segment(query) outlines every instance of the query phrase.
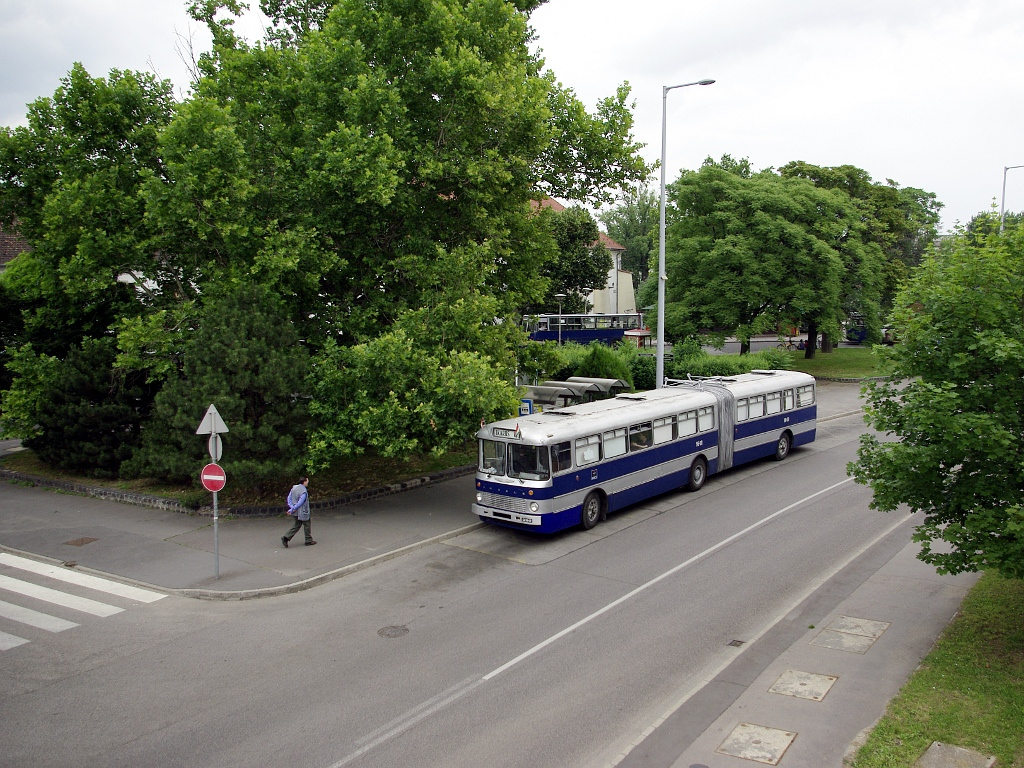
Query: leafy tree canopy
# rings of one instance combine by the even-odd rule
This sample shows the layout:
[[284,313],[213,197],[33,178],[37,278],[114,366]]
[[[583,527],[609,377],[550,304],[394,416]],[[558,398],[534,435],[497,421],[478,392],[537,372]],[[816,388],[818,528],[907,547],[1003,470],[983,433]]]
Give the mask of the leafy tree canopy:
[[975,244],[961,233],[927,258],[899,295],[893,315],[899,344],[878,350],[892,371],[886,381],[869,384],[866,390],[868,422],[880,433],[900,438],[893,443],[871,433],[862,436],[857,461],[848,468],[857,481],[873,487],[873,507],[890,512],[902,504],[925,516],[914,537],[924,545],[919,557],[945,573],[993,569],[1010,578],[1024,578],[1024,403],[1024,320],[1024,230],[1018,229],[1004,236],[982,236]]
[[[263,294],[256,298],[257,315],[293,328],[326,382],[353,365],[338,349],[351,348],[387,355],[391,346],[373,341],[408,336],[412,358],[465,367],[484,392],[511,377],[521,338],[511,319],[520,307],[542,301],[548,284],[543,271],[558,253],[551,230],[530,206],[545,193],[583,202],[603,199],[611,187],[635,183],[649,172],[633,139],[628,85],[589,110],[530,51],[529,17],[539,0],[418,1],[406,0],[263,0],[274,29],[265,43],[249,45],[234,33],[233,22],[245,6],[237,0],[192,0],[189,11],[213,32],[214,50],[199,60],[201,76],[189,100],[175,106],[167,83],[119,71],[95,80],[77,66],[55,97],[36,103],[27,128],[0,133],[0,223],[17,219],[34,250],[5,275],[5,287],[25,309],[23,322],[3,331],[20,364],[62,358],[84,339],[117,336],[121,372],[144,370],[150,383],[167,383],[138,466],[157,456],[148,440],[173,422],[172,411],[194,393],[217,394],[214,361],[203,359],[193,340],[218,318],[214,310],[234,286],[258,285],[280,301],[270,314]],[[273,455],[258,436],[238,444],[252,449],[248,474],[258,479]],[[362,396],[330,387],[317,392],[322,401],[360,409]],[[381,434],[359,433],[363,445],[395,447],[383,417],[367,425]],[[42,382],[11,381],[22,406],[38,405]],[[448,390],[428,386],[422,408],[439,413]],[[448,444],[449,432],[429,429],[416,444],[425,449]],[[243,344],[255,368],[277,354]],[[475,400],[464,415],[467,430],[488,410]],[[238,401],[236,419],[248,419],[253,403],[245,395]],[[59,335],[49,342],[41,330],[50,327]],[[33,423],[26,411],[17,423]]]
[[821,167],[795,160],[779,169],[781,176],[810,179],[817,187],[845,192],[856,203],[864,227],[862,231],[865,241],[879,245],[885,257],[884,265],[879,265],[882,284],[881,307],[891,307],[896,291],[911,269],[920,263],[925,252],[935,240],[942,206],[934,194],[912,187],[901,187],[890,178],[884,183],[874,182],[866,171],[851,165],[832,167]]
[[566,298],[560,303],[565,312],[583,312],[586,295],[593,290],[599,290],[605,287],[613,260],[608,250],[599,240],[599,229],[591,214],[582,207],[574,206],[561,211],[544,210],[541,214],[550,224],[557,249],[557,256],[545,265],[543,273],[549,282],[547,296],[544,302],[544,310],[550,312],[558,311],[559,302],[554,295],[563,294]]
[[610,237],[623,246],[622,263],[624,269],[631,271],[635,290],[648,278],[652,259],[657,252],[660,220],[660,201],[657,193],[649,187],[629,189],[617,205],[599,215]]
[[[736,334],[746,348],[751,335],[801,323],[834,335],[838,332],[842,307],[844,275],[854,273],[864,301],[872,300],[872,265],[877,254],[865,245],[856,209],[847,196],[837,191],[821,189],[806,179],[784,177],[769,170],[750,175],[749,164],[725,156],[719,164],[709,159],[698,172],[687,171],[670,187],[671,213],[667,236],[666,336],[679,342],[702,332],[719,339]],[[648,283],[641,295],[641,304],[653,304],[656,287]]]

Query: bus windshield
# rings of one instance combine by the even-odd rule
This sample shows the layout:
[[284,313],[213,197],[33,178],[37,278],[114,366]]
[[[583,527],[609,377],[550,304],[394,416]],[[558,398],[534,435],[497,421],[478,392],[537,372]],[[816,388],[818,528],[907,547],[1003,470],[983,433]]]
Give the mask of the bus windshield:
[[528,480],[548,480],[550,476],[549,450],[547,446],[538,446],[518,444],[510,444],[500,441],[481,439],[479,445],[478,470],[489,475],[506,475],[513,478]]
[[528,480],[548,480],[550,476],[549,463],[549,454],[547,446],[536,446],[517,444],[510,444],[510,457],[508,476],[510,477]]

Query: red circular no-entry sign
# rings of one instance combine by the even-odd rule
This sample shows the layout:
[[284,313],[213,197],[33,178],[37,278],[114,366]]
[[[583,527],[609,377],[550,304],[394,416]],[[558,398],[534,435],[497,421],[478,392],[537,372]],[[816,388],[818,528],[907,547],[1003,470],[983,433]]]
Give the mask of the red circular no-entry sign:
[[212,492],[217,492],[223,489],[226,483],[226,475],[223,469],[217,463],[210,463],[205,466],[201,473],[201,482],[205,489]]

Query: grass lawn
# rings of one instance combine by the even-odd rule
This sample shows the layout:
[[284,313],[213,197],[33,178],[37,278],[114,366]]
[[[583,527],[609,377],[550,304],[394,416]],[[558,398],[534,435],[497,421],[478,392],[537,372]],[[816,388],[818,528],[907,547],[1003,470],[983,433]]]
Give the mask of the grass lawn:
[[986,573],[965,599],[957,618],[949,625],[937,644],[889,707],[853,760],[852,768],[910,768],[934,740],[997,757],[996,765],[1005,768],[1024,768],[1024,580],[1008,580]]
[[871,377],[880,375],[877,369],[878,358],[874,355],[872,347],[867,345],[855,347],[840,347],[827,354],[816,352],[815,357],[809,360],[805,358],[803,351],[791,351],[786,353],[791,357],[791,369],[808,373],[817,377],[846,379],[847,378],[858,379]]

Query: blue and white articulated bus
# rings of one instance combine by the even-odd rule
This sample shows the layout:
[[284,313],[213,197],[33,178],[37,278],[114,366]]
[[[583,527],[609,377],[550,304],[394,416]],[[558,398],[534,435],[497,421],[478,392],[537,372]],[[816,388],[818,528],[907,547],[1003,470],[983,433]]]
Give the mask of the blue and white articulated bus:
[[588,530],[607,514],[680,487],[700,490],[708,476],[737,465],[767,457],[783,460],[793,448],[813,442],[816,431],[815,379],[807,374],[788,371],[755,371],[733,377],[667,381],[664,388],[559,408],[488,424],[477,433],[476,501],[471,510],[485,522],[517,529],[548,533],[579,525]]

